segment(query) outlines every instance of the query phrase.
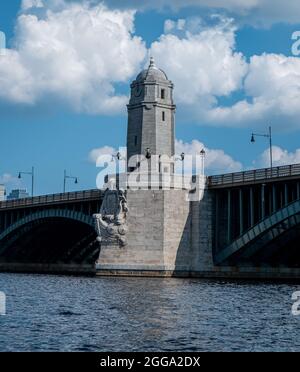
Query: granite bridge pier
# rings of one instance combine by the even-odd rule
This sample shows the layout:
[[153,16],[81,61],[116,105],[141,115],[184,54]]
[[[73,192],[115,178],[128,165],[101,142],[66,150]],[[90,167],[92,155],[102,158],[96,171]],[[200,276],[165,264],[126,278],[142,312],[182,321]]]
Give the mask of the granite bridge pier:
[[184,277],[273,278],[300,278],[300,252],[299,248],[300,228],[300,164],[207,177],[203,198],[198,201],[187,201],[185,190],[127,190],[126,194],[129,210],[127,218],[127,244],[123,246],[98,241],[93,215],[99,212],[105,195],[104,191],[96,190],[50,195],[4,202],[0,202],[0,271],[116,275],[173,276]]

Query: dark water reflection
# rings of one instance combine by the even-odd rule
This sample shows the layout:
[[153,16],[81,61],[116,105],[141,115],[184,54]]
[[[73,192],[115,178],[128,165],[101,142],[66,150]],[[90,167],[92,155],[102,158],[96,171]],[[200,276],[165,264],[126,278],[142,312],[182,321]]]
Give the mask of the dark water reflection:
[[91,278],[56,276],[0,274],[0,290],[7,294],[7,315],[0,317],[0,351],[52,351],[56,350],[65,351],[228,351],[232,350],[245,351],[300,351],[300,317],[291,316],[292,292],[300,289],[300,285],[292,284],[169,279],[123,278]]

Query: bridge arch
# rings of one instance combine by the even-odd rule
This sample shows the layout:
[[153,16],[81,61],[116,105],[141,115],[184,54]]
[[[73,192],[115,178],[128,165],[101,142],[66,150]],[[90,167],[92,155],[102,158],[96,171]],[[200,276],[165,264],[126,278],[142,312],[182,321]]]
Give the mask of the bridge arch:
[[94,225],[93,217],[79,211],[64,209],[46,209],[31,214],[18,220],[10,226],[0,233],[0,265],[10,268],[16,264],[26,271],[29,266],[30,272],[35,269],[35,264],[38,270],[41,266],[46,272],[51,267],[55,270],[68,270],[75,265],[80,272],[86,270],[90,271],[94,269],[95,262],[99,255],[100,247]]
[[49,218],[63,218],[83,223],[90,226],[90,227],[94,227],[94,221],[92,216],[89,216],[81,212],[64,209],[47,209],[42,211],[36,212],[25,217],[19,220],[10,226],[0,234],[0,241],[10,234],[14,231],[27,224],[34,221],[41,220]]
[[285,234],[299,230],[300,222],[300,200],[296,200],[285,207],[279,210],[250,228],[235,240],[222,250],[215,254],[214,260],[216,265],[220,265],[223,263],[228,263],[232,258],[237,257],[245,259],[250,259],[252,255],[253,255],[279,239]]

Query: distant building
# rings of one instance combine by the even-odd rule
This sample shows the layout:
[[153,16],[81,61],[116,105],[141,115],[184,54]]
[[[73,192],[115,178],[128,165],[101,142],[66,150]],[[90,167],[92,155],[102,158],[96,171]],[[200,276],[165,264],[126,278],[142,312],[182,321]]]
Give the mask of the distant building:
[[13,200],[25,198],[29,197],[29,195],[26,189],[14,189],[16,190],[12,190],[10,194],[7,196],[7,200]]
[[0,202],[5,200],[5,187],[4,185],[0,185]]

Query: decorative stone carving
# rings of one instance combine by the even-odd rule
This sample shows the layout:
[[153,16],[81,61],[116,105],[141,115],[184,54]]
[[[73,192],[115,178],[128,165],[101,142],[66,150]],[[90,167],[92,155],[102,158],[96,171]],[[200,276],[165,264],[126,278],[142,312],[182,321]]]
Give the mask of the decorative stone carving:
[[98,237],[97,239],[101,244],[117,245],[121,248],[127,245],[126,233],[127,233],[126,217],[128,210],[126,196],[124,190],[107,189],[105,193],[103,202],[99,214],[94,214],[95,226]]

